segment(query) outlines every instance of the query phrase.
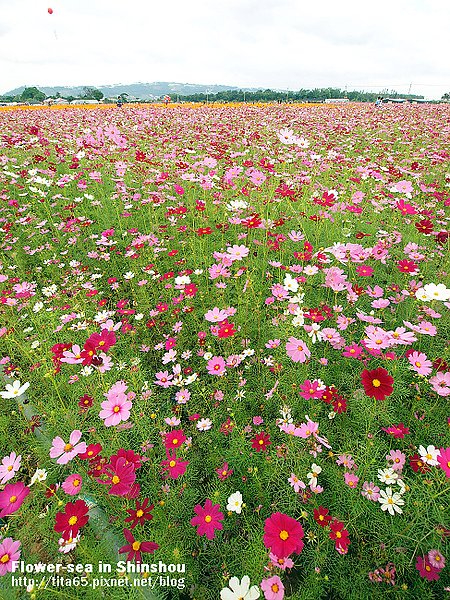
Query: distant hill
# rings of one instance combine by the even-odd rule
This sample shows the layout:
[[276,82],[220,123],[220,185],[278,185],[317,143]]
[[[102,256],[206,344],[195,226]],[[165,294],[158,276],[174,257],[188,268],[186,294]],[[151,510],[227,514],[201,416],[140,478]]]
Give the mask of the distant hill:
[[[77,97],[83,95],[85,87],[95,87],[101,91],[106,98],[116,97],[120,94],[126,94],[143,100],[156,98],[164,95],[177,96],[175,95],[185,96],[202,93],[214,94],[220,92],[231,90],[244,89],[233,86],[193,84],[185,83],[163,82],[143,83],[121,84],[90,86],[35,86],[48,96],[53,96],[58,93],[63,97],[72,96]],[[2,96],[15,96],[21,94],[26,86],[24,86],[5,92]],[[246,91],[251,91],[255,88],[245,88]]]

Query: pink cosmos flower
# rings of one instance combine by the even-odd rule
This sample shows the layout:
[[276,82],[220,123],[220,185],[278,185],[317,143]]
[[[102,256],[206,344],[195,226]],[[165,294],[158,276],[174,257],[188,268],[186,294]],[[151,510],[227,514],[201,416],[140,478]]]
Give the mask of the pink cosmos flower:
[[15,452],[11,452],[10,456],[6,456],[2,459],[2,463],[0,466],[0,484],[2,485],[14,477],[20,468],[21,462],[21,455],[17,456]]
[[294,562],[289,557],[281,558],[280,558],[271,552],[269,554],[269,558],[271,561],[272,565],[283,570],[288,569],[286,568],[291,568],[294,566]]
[[23,502],[30,492],[30,488],[26,486],[22,481],[14,484],[7,484],[2,492],[0,492],[0,518],[14,514],[21,506]]
[[262,580],[260,586],[263,592],[264,592],[265,600],[283,600],[284,596],[284,588],[283,584],[278,576],[272,576],[271,578]]
[[15,541],[11,538],[5,538],[0,544],[0,576],[4,576],[8,572],[12,572],[12,568],[13,562],[18,560],[21,554],[20,550],[19,550],[21,543],[20,541]]
[[439,580],[439,573],[440,569],[437,569],[431,565],[427,556],[418,556],[416,563],[416,568],[419,572],[420,576],[427,579],[428,581]]
[[356,488],[359,479],[356,475],[349,472],[345,472],[344,475],[345,484],[352,488]]
[[199,503],[194,507],[194,511],[197,515],[190,520],[191,525],[198,527],[197,534],[201,536],[204,535],[210,540],[214,539],[215,535],[215,530],[222,530],[223,526],[221,522],[224,518],[223,513],[219,511],[221,505],[217,504],[213,505],[211,500],[207,499],[203,508]]
[[289,337],[286,346],[286,351],[288,356],[295,362],[299,362],[304,363],[311,355],[311,354],[306,344],[301,340],[294,337]]
[[205,315],[205,319],[210,322],[216,323],[220,323],[228,318],[228,316],[227,312],[216,307],[212,308],[214,309],[208,311]]
[[207,370],[209,374],[219,376],[223,376],[226,371],[226,362],[221,356],[215,356],[209,360],[207,364]]
[[83,362],[83,358],[81,355],[81,349],[79,345],[73,345],[71,351],[63,351],[63,358],[60,359],[60,362],[71,364],[80,364]]
[[426,354],[417,351],[413,351],[407,358],[411,365],[413,370],[420,375],[430,375],[432,371],[432,362],[428,359]]
[[173,375],[168,373],[168,371],[163,371],[165,372],[159,372],[155,374],[156,379],[153,383],[160,386],[164,388],[169,388],[172,384],[171,380],[173,379]]
[[441,469],[445,472],[447,478],[450,478],[450,447],[446,447],[448,448],[440,448],[439,453],[438,457],[437,455],[437,460]]
[[291,475],[288,481],[292,487],[293,487],[295,492],[298,493],[301,489],[305,489],[306,487],[305,483],[303,481],[299,480],[297,476],[293,473],[291,473]]
[[127,421],[130,416],[130,410],[132,407],[132,403],[124,393],[117,394],[110,397],[110,391],[107,395],[108,399],[101,403],[102,410],[99,413],[99,417],[104,420],[104,424],[106,427],[118,425],[121,421]]
[[391,450],[389,454],[386,457],[387,463],[388,461],[390,467],[395,471],[401,472],[405,463],[406,455],[399,450]]
[[445,557],[443,556],[441,552],[436,549],[433,549],[428,552],[428,560],[431,565],[435,568],[440,570],[444,568],[446,563]]
[[374,501],[378,501],[378,499],[380,496],[380,488],[377,486],[372,482],[364,482],[361,493],[366,499]]
[[227,247],[227,252],[229,257],[233,262],[235,261],[239,261],[248,256],[249,252],[249,248],[248,248],[244,245],[234,245],[231,247]]
[[81,491],[82,485],[82,477],[78,474],[72,474],[67,477],[61,486],[65,493],[72,496],[77,494]]
[[450,372],[438,372],[436,375],[430,378],[429,382],[433,388],[436,393],[441,396],[446,397],[450,395]]
[[50,451],[50,457],[55,458],[59,457],[56,464],[66,464],[79,454],[86,452],[86,443],[82,442],[78,443],[82,435],[82,432],[78,430],[74,430],[70,435],[69,442],[65,443],[63,439],[58,436],[53,439]]

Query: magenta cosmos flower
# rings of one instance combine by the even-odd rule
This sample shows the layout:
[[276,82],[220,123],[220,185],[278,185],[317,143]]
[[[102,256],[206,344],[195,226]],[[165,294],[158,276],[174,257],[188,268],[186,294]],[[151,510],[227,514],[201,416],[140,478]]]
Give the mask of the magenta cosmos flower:
[[7,484],[2,492],[0,492],[0,518],[13,514],[20,508],[23,502],[30,492],[29,487],[25,486],[23,482],[19,482],[14,484]]
[[446,447],[448,448],[440,448],[439,453],[438,457],[437,455],[437,460],[441,469],[443,469],[445,473],[447,478],[450,478],[450,447]]
[[17,456],[15,452],[11,452],[10,456],[6,456],[2,459],[2,463],[0,466],[0,484],[2,485],[14,477],[16,473],[20,468],[21,462],[21,455]]
[[130,410],[132,406],[132,403],[125,394],[122,395],[118,395],[114,398],[108,399],[101,403],[102,409],[99,414],[99,417],[104,420],[104,424],[106,427],[118,425],[120,422],[128,420],[130,416]]
[[15,541],[11,538],[5,538],[0,545],[0,576],[4,576],[8,572],[12,572],[12,567],[13,561],[17,561],[19,558],[21,553],[19,549],[21,542],[19,541]]
[[286,351],[288,356],[295,362],[299,362],[304,363],[311,355],[311,354],[306,344],[301,340],[291,336],[286,344]]
[[266,519],[264,529],[264,536],[263,540],[266,547],[270,549],[273,554],[280,558],[284,558],[293,553],[301,554],[304,544],[302,540],[304,533],[302,526],[293,518],[280,512],[276,512]]
[[59,457],[57,461],[58,464],[66,464],[77,455],[86,451],[86,442],[78,443],[81,437],[82,432],[78,430],[75,430],[71,433],[68,444],[62,438],[58,436],[53,439],[52,446],[50,450],[50,457],[55,458]]
[[194,526],[198,526],[197,533],[199,536],[205,535],[210,540],[214,539],[215,535],[215,530],[222,530],[223,526],[221,522],[224,518],[223,513],[219,511],[221,505],[217,504],[213,505],[211,500],[207,499],[203,508],[199,503],[194,508],[196,516],[191,519],[190,523]]

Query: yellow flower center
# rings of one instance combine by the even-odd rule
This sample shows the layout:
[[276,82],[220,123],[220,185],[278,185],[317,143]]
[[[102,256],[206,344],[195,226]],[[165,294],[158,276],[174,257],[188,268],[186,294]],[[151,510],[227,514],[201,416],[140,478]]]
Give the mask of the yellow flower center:
[[76,524],[78,520],[78,517],[74,515],[75,516],[70,517],[68,523],[72,526]]
[[265,444],[264,443],[264,442],[261,438],[258,443],[261,445]]
[[277,593],[279,591],[279,587],[275,582],[273,585],[272,583],[271,590],[275,593]]
[[114,413],[118,413],[120,411],[120,407],[116,405],[115,407],[114,405],[113,411]]
[[336,536],[339,540],[342,536],[342,533],[339,531],[336,532]]
[[79,479],[75,479],[73,482],[73,486],[76,487],[78,487],[80,484],[81,483]]
[[12,503],[16,502],[17,498],[18,497],[14,495],[10,497],[9,502]]
[[209,515],[208,514],[205,518],[205,522],[208,523],[210,523],[212,521],[212,517]]
[[227,471],[225,470],[222,471],[222,476],[226,476],[227,475]]
[[67,452],[68,452],[73,449],[73,445],[69,443],[67,443],[64,447],[64,451]]
[[375,387],[379,387],[381,384],[381,382],[377,379],[373,379],[372,384]]
[[144,511],[140,509],[136,511],[136,517],[140,518],[141,517],[144,515]]
[[12,464],[11,466],[10,464],[7,468],[8,471],[10,472],[13,468]]
[[137,552],[138,551],[139,551],[141,546],[141,542],[137,541],[134,541],[132,545],[132,549]]
[[289,534],[286,530],[282,530],[279,535],[280,539],[283,539],[281,540],[285,541],[289,538]]
[[8,562],[9,562],[10,558],[9,554],[5,554],[0,558],[0,562],[4,564]]
[[303,347],[302,346],[298,346],[297,349],[298,351],[302,352],[303,351]]
[[114,484],[118,484],[120,482],[120,478],[116,475],[115,474],[112,478],[112,483]]
[[173,443],[175,446],[178,442],[178,439],[176,438],[173,439]]
[[169,466],[172,468],[176,465],[176,461],[172,460],[169,462]]

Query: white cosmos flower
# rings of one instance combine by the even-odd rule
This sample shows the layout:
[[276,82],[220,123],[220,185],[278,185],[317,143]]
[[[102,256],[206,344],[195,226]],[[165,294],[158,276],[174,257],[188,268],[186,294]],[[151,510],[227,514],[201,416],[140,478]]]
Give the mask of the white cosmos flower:
[[432,445],[428,445],[426,449],[421,445],[418,449],[419,454],[424,462],[431,466],[437,466],[439,463],[437,457],[439,454],[439,450],[435,448],[436,447]]
[[31,383],[28,382],[22,385],[21,385],[19,380],[15,380],[12,385],[10,384],[6,384],[6,391],[1,391],[0,396],[4,399],[9,399],[16,398],[20,396],[27,390]]
[[404,501],[399,493],[392,493],[392,489],[388,486],[385,491],[380,489],[380,496],[377,501],[380,502],[382,511],[388,511],[393,517],[396,511],[400,515],[403,512],[399,505],[404,505]]
[[398,473],[397,473],[391,468],[387,468],[385,469],[378,469],[378,478],[382,483],[386,483],[391,484],[397,481],[398,477]]
[[248,576],[244,576],[241,581],[236,577],[230,578],[228,585],[230,587],[223,588],[220,593],[220,600],[257,600],[260,596],[260,591],[256,585],[250,587],[250,579]]
[[43,469],[37,469],[33,476],[32,477],[30,482],[30,486],[37,482],[42,482],[46,480],[47,476],[47,472]]
[[285,289],[294,293],[298,292],[299,285],[297,281],[290,274],[286,274],[285,279],[284,277],[283,285]]
[[238,491],[236,491],[236,492],[230,495],[227,501],[227,505],[226,508],[228,511],[235,512],[238,514],[241,514],[243,501],[242,494]]

